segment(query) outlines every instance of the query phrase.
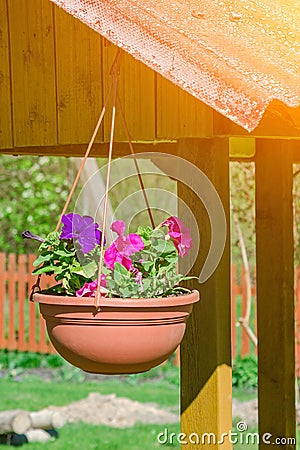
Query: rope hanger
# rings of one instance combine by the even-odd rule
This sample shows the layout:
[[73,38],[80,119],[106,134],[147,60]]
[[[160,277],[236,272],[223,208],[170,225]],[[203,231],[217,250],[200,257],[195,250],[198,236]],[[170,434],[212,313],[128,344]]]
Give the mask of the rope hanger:
[[154,220],[146,193],[144,183],[140,171],[137,159],[135,155],[131,138],[118,92],[118,85],[120,62],[122,51],[118,49],[114,60],[110,69],[111,80],[102,110],[82,161],[58,221],[55,230],[58,231],[61,224],[63,215],[65,214],[70,203],[71,199],[79,180],[85,164],[88,157],[104,117],[111,94],[113,93],[113,102],[111,118],[110,133],[106,182],[104,197],[104,203],[101,240],[100,245],[100,254],[98,274],[97,287],[94,304],[96,310],[95,314],[100,310],[101,296],[100,285],[103,263],[104,244],[105,240],[108,200],[108,194],[110,183],[110,177],[115,126],[116,108],[118,106],[120,112],[123,125],[126,136],[133,159],[148,213],[150,222],[153,228],[155,228]]

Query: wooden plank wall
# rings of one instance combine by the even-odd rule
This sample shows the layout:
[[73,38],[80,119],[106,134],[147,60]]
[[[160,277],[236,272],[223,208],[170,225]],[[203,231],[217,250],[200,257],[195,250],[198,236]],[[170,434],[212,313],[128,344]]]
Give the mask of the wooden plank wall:
[[[143,138],[143,140],[150,141],[155,140],[155,76],[154,72],[127,54],[123,53],[120,60],[120,67],[118,87],[119,95],[122,106],[132,139],[137,140]],[[104,92],[107,92],[110,81],[109,71],[116,54],[116,47],[110,44],[104,43],[103,48],[103,74]],[[116,141],[126,141],[127,139],[121,119],[117,109],[115,136]],[[110,130],[110,118],[108,114],[105,118],[105,131],[104,140],[109,142]]]
[[[54,7],[55,31],[56,78],[57,98],[58,130],[58,143],[63,144],[88,142],[95,126],[97,117],[102,106],[102,81],[101,77],[102,57],[102,41],[101,37],[79,21],[59,8]],[[103,133],[99,133],[98,141],[103,141]]]
[[177,137],[209,137],[213,136],[213,110],[209,107],[198,100],[166,79],[157,74],[157,115],[156,119],[157,125],[157,131],[156,135],[157,139],[173,139]]
[[0,141],[0,145],[11,148],[13,143],[12,138],[12,129],[11,106],[10,70],[9,45],[8,23],[7,18],[7,3],[2,1],[0,3]]
[[51,2],[36,0],[31,0],[27,2],[20,0],[8,0],[8,7],[11,72],[13,131],[14,146],[20,147],[31,145],[51,145],[57,142],[56,134],[57,130],[56,107],[55,74],[53,68],[55,66],[52,11]]
[[[98,34],[47,0],[0,0],[0,149],[17,148],[21,154],[23,148],[38,146],[50,146],[87,143],[100,113],[110,80],[109,71],[116,52],[116,47],[108,43]],[[132,139],[142,141],[171,140],[180,137],[204,137],[212,135],[212,110],[129,55],[124,53],[121,59],[121,67],[118,89]],[[98,142],[108,141],[109,137],[110,119],[108,114],[103,127],[97,138]],[[121,142],[127,140],[120,118],[117,114],[115,140]]]
[[[0,0],[0,149],[17,148],[16,154],[31,152],[34,146],[52,146],[87,143],[97,120],[109,82],[109,70],[117,49],[98,34],[47,0]],[[300,138],[300,108],[290,108],[278,102],[271,104],[257,129],[250,134],[234,123],[194,98],[124,52],[122,59],[119,83],[120,96],[132,138],[137,141],[160,141],[191,137],[234,136],[248,137],[275,136]],[[115,139],[118,143],[127,140],[121,121],[117,115]],[[109,141],[109,116],[105,120],[104,129],[99,132],[98,142]]]

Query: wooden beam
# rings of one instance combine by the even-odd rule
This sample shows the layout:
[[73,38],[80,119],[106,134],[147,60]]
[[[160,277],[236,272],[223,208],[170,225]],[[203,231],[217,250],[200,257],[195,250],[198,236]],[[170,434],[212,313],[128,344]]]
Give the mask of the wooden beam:
[[[292,156],[294,143],[290,141],[273,141],[258,139],[256,143],[256,217],[257,239],[257,320],[259,345],[258,350],[258,361],[259,365],[258,374],[259,386],[258,390],[259,404],[259,432],[261,437],[266,433],[272,434],[271,443],[276,437],[291,438],[295,437],[295,361],[294,342],[295,336],[293,278],[294,269],[293,264],[293,219],[292,196]],[[260,449],[269,448],[269,444],[260,441]],[[290,444],[281,446],[288,449],[295,449],[296,445]]]
[[[0,149],[0,154],[9,154],[17,156],[22,156],[26,155],[35,156],[54,156],[77,157],[83,156],[87,148],[87,144],[65,144],[67,145],[44,146],[17,147],[11,148]],[[176,154],[177,150],[177,146],[176,142],[150,142],[139,142],[133,143],[135,153],[158,152],[169,154]],[[95,143],[90,153],[90,157],[106,158],[108,154],[108,143]],[[127,142],[116,142],[114,144],[113,157],[120,157],[128,155],[131,153]]]
[[[222,201],[227,219],[227,240],[222,258],[214,274],[203,284],[199,285],[198,280],[192,280],[189,285],[200,290],[201,300],[194,308],[193,314],[189,320],[185,337],[181,347],[181,398],[182,432],[189,436],[195,432],[202,438],[205,433],[214,433],[217,441],[222,441],[222,433],[229,433],[232,427],[231,347],[230,260],[229,231],[229,139],[186,139],[179,140],[178,155],[193,163],[208,177],[215,187]],[[199,276],[211,244],[211,224],[207,213],[202,203],[189,187],[179,183],[178,188],[179,198],[184,201],[191,210],[196,220],[201,235],[199,252],[191,273]],[[231,445],[227,436],[224,443],[219,442],[212,448],[230,449]],[[201,444],[201,449],[211,449],[213,440],[209,443],[210,438],[206,436]],[[183,202],[179,202],[179,216],[185,221]],[[194,444],[190,443],[182,447],[187,450],[196,448]],[[214,203],[209,206],[214,209]]]

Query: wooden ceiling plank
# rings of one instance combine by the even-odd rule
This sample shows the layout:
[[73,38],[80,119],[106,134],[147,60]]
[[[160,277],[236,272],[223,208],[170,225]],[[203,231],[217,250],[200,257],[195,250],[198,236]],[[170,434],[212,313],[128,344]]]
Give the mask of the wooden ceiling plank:
[[8,10],[10,38],[12,97],[12,105],[14,121],[14,146],[45,145],[51,145],[56,144],[57,140],[56,102],[54,60],[54,49],[52,4],[46,0],[8,0]]
[[[55,19],[55,35],[57,94],[58,126],[58,144],[84,143],[89,142],[102,108],[102,73],[101,36],[81,22],[55,5],[54,9]],[[97,141],[103,142],[103,131],[99,130]]]
[[7,15],[7,0],[2,0],[0,3],[0,147],[13,147],[12,130],[11,103],[10,69],[9,46],[9,39]]
[[213,110],[209,107],[192,96],[182,89],[161,76],[157,74],[157,139],[197,137],[211,137],[213,129]]

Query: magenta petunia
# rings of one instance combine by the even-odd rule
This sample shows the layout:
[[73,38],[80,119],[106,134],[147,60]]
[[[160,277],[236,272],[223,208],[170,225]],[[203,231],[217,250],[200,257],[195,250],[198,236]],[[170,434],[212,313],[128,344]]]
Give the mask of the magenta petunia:
[[185,226],[181,220],[175,216],[171,216],[166,220],[162,224],[162,226],[167,226],[169,230],[169,235],[173,242],[180,256],[182,257],[187,254],[192,246],[192,240],[189,228],[185,227]]
[[102,233],[99,229],[99,225],[95,223],[92,217],[88,216],[82,216],[79,214],[71,213],[69,214],[63,215],[62,219],[63,227],[60,235],[60,239],[72,239],[77,240],[84,254],[88,253],[94,249],[96,245],[100,243]]
[[127,270],[130,270],[132,263],[131,259],[129,257],[122,254],[113,243],[105,252],[104,255],[104,260],[105,264],[109,269],[113,270],[115,262],[117,262],[124,266]]
[[[97,289],[98,283],[96,279],[95,281],[87,283],[84,284],[83,287],[76,291],[76,296],[79,297],[94,297]],[[105,274],[101,274],[101,279],[100,286],[106,288],[106,276]]]
[[104,257],[104,261],[107,267],[113,270],[115,262],[117,262],[124,266],[129,271],[133,263],[129,257],[135,253],[140,251],[144,248],[144,244],[140,236],[136,234],[130,234],[127,236],[124,235],[126,227],[125,223],[120,220],[114,222],[111,226],[111,230],[117,233],[118,237],[105,252]]

